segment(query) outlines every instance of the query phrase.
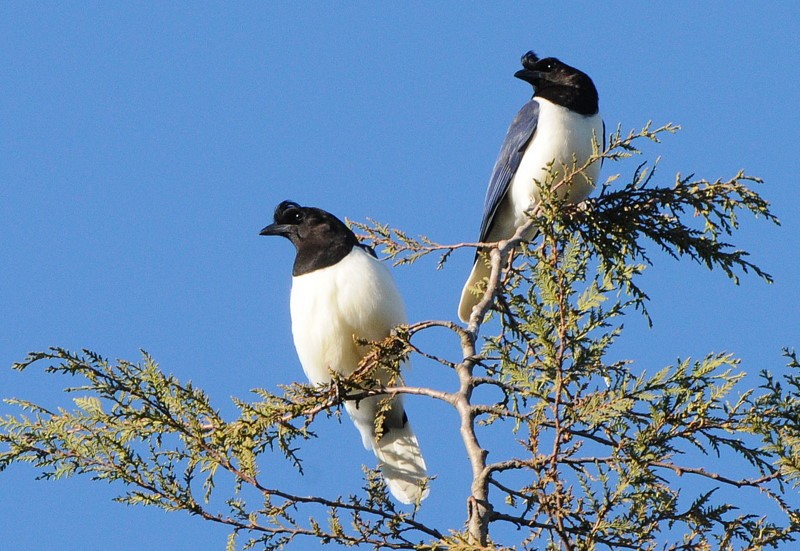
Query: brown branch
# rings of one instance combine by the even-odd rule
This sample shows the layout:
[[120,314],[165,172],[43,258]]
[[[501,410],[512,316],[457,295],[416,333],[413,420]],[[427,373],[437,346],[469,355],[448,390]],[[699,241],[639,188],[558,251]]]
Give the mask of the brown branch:
[[685,467],[666,462],[649,462],[648,465],[671,470],[681,477],[684,474],[693,474],[738,487],[759,487],[766,482],[780,478],[780,471],[777,470],[767,475],[754,479],[734,479],[700,468]]
[[[532,519],[521,516],[516,516],[503,513],[494,513],[492,520],[505,521],[513,524],[519,527],[534,528],[546,530],[558,531],[558,527],[553,524],[539,522]],[[640,546],[632,543],[628,543],[618,540],[611,540],[591,535],[592,539],[597,542],[608,546],[614,549],[622,548],[627,549],[640,549]],[[563,532],[573,535],[580,535],[587,536],[586,530],[582,528],[565,527]]]
[[393,386],[385,387],[379,386],[354,393],[343,395],[340,400],[352,400],[357,401],[372,396],[381,395],[394,396],[400,394],[408,394],[425,396],[446,402],[451,404],[455,404],[456,398],[454,394],[425,387]]

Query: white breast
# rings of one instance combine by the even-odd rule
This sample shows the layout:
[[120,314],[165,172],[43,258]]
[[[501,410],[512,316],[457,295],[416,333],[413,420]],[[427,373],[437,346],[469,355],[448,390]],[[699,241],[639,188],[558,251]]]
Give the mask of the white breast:
[[[553,162],[553,170],[563,174],[563,166],[572,167],[574,154],[578,167],[586,162],[592,153],[594,140],[601,144],[603,139],[603,123],[599,113],[591,116],[582,115],[541,98],[534,98],[540,105],[539,118],[534,136],[529,143],[517,171],[511,181],[507,196],[498,209],[493,230],[487,240],[492,241],[511,237],[519,226],[527,222],[525,213],[540,200],[537,182],[544,183],[552,180],[546,167]],[[569,189],[560,187],[557,192],[559,197],[575,203],[584,200],[592,191],[600,170],[600,163],[595,163],[585,172],[589,180],[582,176],[576,177]]]
[[392,328],[407,321],[401,297],[386,267],[359,247],[355,247],[348,255],[335,265],[293,278],[290,306],[291,310],[293,339],[304,371],[311,383],[320,384],[330,382],[330,371],[347,374],[355,370],[364,352],[354,341],[354,337],[370,340],[379,340],[387,337]]

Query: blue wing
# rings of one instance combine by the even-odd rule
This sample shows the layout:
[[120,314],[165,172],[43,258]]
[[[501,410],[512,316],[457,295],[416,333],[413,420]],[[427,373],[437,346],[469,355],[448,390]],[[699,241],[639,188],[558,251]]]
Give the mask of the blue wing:
[[518,168],[526,148],[534,134],[537,126],[539,113],[539,105],[537,101],[531,100],[522,107],[510,125],[493,170],[487,191],[480,233],[480,241],[485,241],[491,227],[493,219],[500,203],[507,193],[510,182]]

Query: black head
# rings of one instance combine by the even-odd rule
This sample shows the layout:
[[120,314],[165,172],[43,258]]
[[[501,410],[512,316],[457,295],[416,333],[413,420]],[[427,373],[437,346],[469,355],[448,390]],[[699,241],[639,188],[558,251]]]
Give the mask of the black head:
[[534,87],[536,96],[547,99],[555,103],[585,115],[591,115],[598,112],[598,93],[590,77],[581,71],[564,63],[557,59],[552,57],[541,59],[533,52],[529,51],[521,59],[523,69],[516,72],[514,76],[529,83]]
[[293,269],[293,275],[297,276],[333,265],[349,254],[354,246],[358,245],[358,241],[354,234],[343,222],[333,215],[319,208],[301,206],[295,202],[283,201],[276,208],[274,214],[274,222],[261,230],[260,235],[277,235],[285,237],[293,243],[297,252]]

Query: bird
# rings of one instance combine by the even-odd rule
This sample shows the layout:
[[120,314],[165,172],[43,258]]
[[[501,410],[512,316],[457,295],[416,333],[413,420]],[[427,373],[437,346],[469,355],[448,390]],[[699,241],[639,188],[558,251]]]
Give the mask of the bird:
[[[293,265],[290,304],[293,339],[304,373],[313,385],[330,384],[334,373],[344,376],[352,375],[370,347],[358,344],[356,340],[379,341],[387,337],[396,326],[406,323],[405,305],[388,269],[376,257],[372,248],[359,242],[354,233],[337,217],[320,208],[301,206],[293,201],[283,201],[274,210],[274,222],[261,230],[260,235],[285,237],[295,246],[296,254]],[[376,435],[376,420],[384,395],[376,395],[356,400],[346,400],[343,405],[360,434],[365,448],[373,451],[380,463],[381,471],[391,493],[399,501],[406,504],[418,503],[428,495],[427,468],[416,436],[404,411],[402,395],[392,397],[380,432]],[[376,373],[381,384],[387,384],[392,374],[386,368]]]
[[[604,125],[599,110],[598,92],[591,78],[583,72],[553,57],[541,59],[531,50],[521,58],[523,69],[516,72],[514,76],[532,85],[534,89],[532,99],[523,105],[510,124],[490,178],[485,199],[479,242],[495,242],[511,238],[519,228],[528,222],[528,214],[540,200],[539,184],[547,181],[558,182],[564,175],[563,167],[582,166],[591,156],[597,142],[604,143]],[[481,299],[481,294],[474,287],[491,273],[484,253],[479,250],[476,254],[471,272],[462,291],[458,312],[459,318],[467,324],[474,307]],[[555,194],[560,200],[570,203],[579,203],[589,196],[599,175],[600,163],[593,163],[582,174],[576,175],[569,186],[561,186]],[[523,238],[532,239],[536,232],[534,228]]]

